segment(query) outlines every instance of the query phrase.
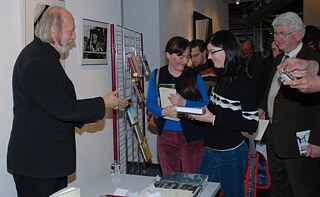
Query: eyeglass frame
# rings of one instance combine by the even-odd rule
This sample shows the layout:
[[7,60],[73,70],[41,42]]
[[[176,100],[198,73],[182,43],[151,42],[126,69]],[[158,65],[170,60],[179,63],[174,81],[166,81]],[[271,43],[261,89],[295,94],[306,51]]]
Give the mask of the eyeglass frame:
[[217,49],[219,50],[216,50],[212,51],[214,50],[209,50],[208,53],[209,55],[213,55],[218,52],[225,50],[223,49]]
[[293,32],[285,33],[279,33],[273,32],[272,34],[274,38],[277,37],[281,39],[284,39],[289,35],[296,32],[297,31],[291,31]]

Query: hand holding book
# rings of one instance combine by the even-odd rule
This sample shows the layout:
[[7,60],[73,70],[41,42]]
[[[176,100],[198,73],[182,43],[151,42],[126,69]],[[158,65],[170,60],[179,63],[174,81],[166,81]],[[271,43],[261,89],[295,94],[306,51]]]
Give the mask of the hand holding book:
[[175,120],[179,121],[177,120],[179,120],[178,117],[178,111],[177,113],[175,105],[170,105],[170,106],[163,108],[162,112],[162,116],[165,118]]
[[215,115],[213,115],[208,109],[206,105],[204,108],[204,114],[202,115],[189,114],[187,115],[189,118],[203,122],[214,123]]
[[184,99],[181,95],[177,93],[173,94],[172,93],[168,95],[170,96],[168,97],[170,101],[173,105],[181,106],[185,106],[186,104],[186,99]]

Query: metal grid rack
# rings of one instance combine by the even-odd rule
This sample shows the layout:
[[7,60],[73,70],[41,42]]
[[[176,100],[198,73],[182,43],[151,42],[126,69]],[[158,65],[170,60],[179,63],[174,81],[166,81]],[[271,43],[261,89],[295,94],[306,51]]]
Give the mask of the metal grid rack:
[[[135,52],[136,55],[142,55],[142,34],[138,32],[116,25],[110,24],[111,39],[111,53],[112,75],[112,87],[114,91],[117,88],[121,88],[119,96],[126,99],[131,99],[137,108],[137,115],[142,132],[145,133],[145,106],[144,102],[138,102],[137,94],[132,87],[132,76],[130,68],[128,65],[127,56],[129,52]],[[114,162],[120,166],[118,166],[120,173],[135,174],[145,174],[145,163],[141,152],[139,146],[134,129],[131,125],[125,110],[116,110],[113,115],[114,139]],[[143,78],[141,82],[143,87]]]

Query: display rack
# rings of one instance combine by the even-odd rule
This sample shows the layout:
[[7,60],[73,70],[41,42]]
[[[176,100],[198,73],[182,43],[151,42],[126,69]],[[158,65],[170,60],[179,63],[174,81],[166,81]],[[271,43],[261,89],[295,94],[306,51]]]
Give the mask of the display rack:
[[[136,108],[139,125],[144,135],[145,133],[145,106],[144,102],[138,102],[137,92],[135,92],[133,88],[132,75],[128,62],[127,57],[130,52],[133,52],[137,55],[142,55],[143,47],[142,42],[143,42],[141,33],[117,25],[111,24],[110,27],[111,58],[112,72],[112,89],[122,88],[118,96],[127,99],[131,99]],[[142,153],[141,153],[136,135],[126,113],[126,110],[114,110],[113,114],[114,144],[114,160],[119,169],[120,173],[135,174],[145,174],[145,164]],[[143,78],[139,78],[143,90]]]

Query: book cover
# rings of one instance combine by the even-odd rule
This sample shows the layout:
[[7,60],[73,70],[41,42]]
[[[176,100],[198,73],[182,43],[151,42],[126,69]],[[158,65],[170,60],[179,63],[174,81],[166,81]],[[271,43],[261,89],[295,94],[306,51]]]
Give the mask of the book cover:
[[136,94],[139,102],[143,102],[146,98],[145,99],[144,93],[138,80],[134,78],[132,80],[132,86],[134,90],[134,91]]
[[162,108],[165,108],[171,105],[172,105],[168,97],[169,97],[170,94],[176,94],[175,84],[159,84],[159,92],[160,100],[160,104]]
[[148,63],[147,59],[145,55],[141,55],[140,59],[141,57],[141,60],[143,69],[144,75],[147,81],[148,80],[149,80],[151,74],[151,70]]
[[180,173],[170,172],[160,179],[161,182],[172,182],[179,183],[194,184],[198,185],[202,191],[207,185],[208,183],[208,175],[201,174],[187,173]]
[[139,65],[137,58],[134,52],[130,52],[131,58],[135,69],[138,75],[138,77],[142,77],[142,72]]
[[129,106],[127,108],[127,114],[129,118],[131,124],[133,125],[137,123],[138,123],[138,118],[137,109],[134,105],[133,106],[131,101],[131,105],[129,101]]
[[80,197],[80,188],[71,187],[68,187],[64,188],[60,190],[49,196],[50,197]]
[[164,189],[181,190],[190,191],[192,192],[192,196],[196,197],[197,196],[200,194],[200,189],[199,185],[195,184],[184,183],[170,182],[155,181],[154,184],[154,185],[158,190],[159,188]]
[[129,67],[130,67],[131,72],[134,77],[137,77],[138,75],[137,71],[136,70],[132,59],[130,53],[127,58]]
[[203,108],[197,107],[188,107],[176,106],[177,113],[178,111],[181,114],[191,114],[202,115],[206,112],[205,111]]
[[296,132],[297,143],[298,145],[299,151],[301,156],[306,156],[307,152],[307,149],[309,145],[308,140],[309,140],[310,130],[306,130],[304,131]]

